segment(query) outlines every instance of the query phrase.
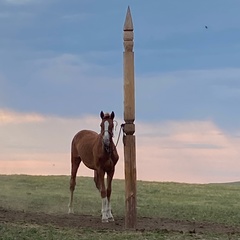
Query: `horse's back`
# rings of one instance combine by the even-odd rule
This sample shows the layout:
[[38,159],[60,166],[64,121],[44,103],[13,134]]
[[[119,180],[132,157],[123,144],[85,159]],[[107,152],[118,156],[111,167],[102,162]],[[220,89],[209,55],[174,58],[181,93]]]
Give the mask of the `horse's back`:
[[94,145],[95,142],[98,136],[99,135],[95,132],[91,130],[82,130],[78,132],[74,137],[72,141],[72,145],[78,146],[79,145]]
[[90,130],[82,130],[80,131],[75,135],[73,139],[78,138],[87,138],[91,137],[90,138],[95,136],[95,138],[98,134],[97,132]]

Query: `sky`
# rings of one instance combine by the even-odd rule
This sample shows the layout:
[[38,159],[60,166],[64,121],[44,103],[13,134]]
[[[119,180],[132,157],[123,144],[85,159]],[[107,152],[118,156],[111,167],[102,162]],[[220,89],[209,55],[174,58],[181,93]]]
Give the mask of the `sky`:
[[[77,0],[0,0],[0,174],[70,175],[70,147],[73,136],[82,129],[89,129],[99,132],[100,111],[109,112],[114,111],[118,122],[114,140],[116,142],[120,125],[123,121],[123,28],[127,9],[130,5],[134,28],[136,115],[137,178],[141,180],[154,181],[169,181],[195,183],[228,182],[240,180],[240,113],[239,109],[240,95],[240,17],[239,12],[240,4],[238,0],[227,1],[223,0],[181,0],[160,1],[128,0],[117,1]],[[116,168],[115,178],[124,179],[123,145],[121,140],[118,147],[120,158]],[[93,176],[92,171],[81,165],[78,176]]]

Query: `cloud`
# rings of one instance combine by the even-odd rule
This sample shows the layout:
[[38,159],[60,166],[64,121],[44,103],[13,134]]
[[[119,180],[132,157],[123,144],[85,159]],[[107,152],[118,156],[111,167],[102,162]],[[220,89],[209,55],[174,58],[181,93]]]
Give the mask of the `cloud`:
[[36,2],[36,0],[35,1],[33,0],[3,0],[8,4],[16,5],[20,5],[33,4],[31,3]]
[[139,163],[139,178],[146,178],[146,172],[151,172],[151,176],[147,177],[153,180],[193,182],[221,182],[238,180],[238,170],[240,166],[239,160],[240,152],[237,147],[240,142],[232,137],[227,135],[210,121],[182,121],[180,122],[169,122],[153,125],[144,124],[137,127],[140,129],[146,129],[147,133],[142,136],[139,132],[138,141],[138,156],[140,156]]
[[[81,129],[90,129],[99,132],[100,116],[95,116],[87,115],[80,118],[65,118],[54,116],[48,116],[32,113],[21,113],[8,110],[0,110],[2,122],[0,125],[1,136],[0,137],[0,174],[7,174],[19,173],[32,174],[70,174],[70,147],[73,136]],[[92,172],[85,167],[81,167],[80,175],[92,176]],[[118,165],[121,168],[116,175],[120,179],[122,176],[123,163],[122,159]]]
[[0,109],[0,125],[13,124],[26,123],[43,122],[45,119],[42,115],[34,113],[29,113],[23,114],[19,112],[12,111],[4,109]]
[[[239,159],[240,155],[240,151],[238,147],[240,143],[240,139],[231,135],[226,134],[211,121],[166,121],[157,123],[136,122],[137,169],[137,175],[140,180],[192,182],[206,183],[207,182],[216,182],[237,181],[239,176],[238,171],[240,167]],[[0,165],[1,173],[54,174],[70,174],[70,144],[73,137],[80,129],[89,129],[99,132],[99,124],[100,120],[99,116],[92,115],[88,115],[77,118],[64,118],[56,116],[44,116],[27,113],[16,113],[12,111],[5,111],[5,123],[0,125],[1,136],[0,139]],[[121,139],[118,146],[120,158],[119,162],[116,168],[115,178],[124,178],[124,170],[123,147]],[[82,165],[79,171],[79,175],[92,176],[92,172]],[[122,120],[117,119],[119,123]],[[118,132],[116,132],[116,140]]]
[[[3,25],[1,22],[0,26],[2,29],[6,28],[6,24],[7,25],[10,27],[10,24],[16,24],[20,27],[22,27],[21,23],[27,23],[27,20],[30,20],[34,15],[32,13],[23,11],[9,12],[11,11],[6,11],[4,12],[0,12],[0,20],[1,18],[6,21],[4,23]],[[9,32],[7,33],[11,32],[12,29],[9,29]],[[5,36],[4,36],[5,38],[7,37]]]
[[12,15],[8,12],[1,12],[0,15],[0,19],[5,19],[10,17]]
[[[8,72],[3,61],[5,80],[1,82],[0,76],[1,93],[1,106],[28,111],[36,111],[45,114],[50,114],[76,116],[86,113],[94,114],[100,110],[114,110],[120,115],[122,111],[122,83],[123,85],[122,73],[116,66],[101,63],[101,59],[109,59],[117,53],[94,51],[89,54],[85,53],[80,55],[68,53],[58,54],[51,52],[24,54],[26,58],[16,65],[14,73],[10,68]],[[144,74],[138,71],[136,73],[136,108],[137,118],[143,120],[155,121],[186,120],[194,120],[199,119],[204,121],[209,119],[222,128],[233,131],[240,126],[240,116],[237,103],[240,101],[240,85],[239,81],[240,73],[240,68],[224,68],[222,69],[189,70],[156,72],[149,74]],[[18,79],[21,75],[21,81]],[[12,60],[8,59],[4,62]],[[11,92],[11,94],[5,94]]]
[[101,67],[92,63],[90,63],[85,60],[80,56],[72,54],[62,54],[62,55],[46,58],[41,59],[37,59],[34,64],[38,71],[35,76],[35,79],[44,79],[49,82],[51,81],[64,82],[62,83],[76,82],[80,78],[86,77],[84,75],[94,74],[94,72],[97,76],[100,72],[104,72],[105,67]]
[[226,68],[224,69],[189,70],[173,71],[139,76],[136,81],[137,110],[139,117],[154,121],[158,120],[162,121],[167,120],[198,120],[196,119],[206,120],[210,119],[222,128],[224,128],[228,130],[234,127],[238,128],[239,126],[240,115],[238,109],[238,103],[240,100],[240,93],[239,95],[240,84],[239,80],[240,74],[240,68]]
[[[122,80],[111,69],[107,71],[107,67],[100,64],[96,64],[88,59],[84,56],[68,53],[57,55],[53,53],[35,53],[35,56],[25,54],[26,59],[17,64],[14,72],[3,69],[5,77],[0,78],[0,90],[4,95],[0,96],[2,98],[1,107],[20,109],[24,111],[36,111],[45,114],[49,114],[77,116],[86,113],[95,113],[101,110],[108,111],[115,110],[117,114],[122,103]],[[3,92],[10,93],[12,94],[5,94]],[[18,79],[20,75],[21,80]]]

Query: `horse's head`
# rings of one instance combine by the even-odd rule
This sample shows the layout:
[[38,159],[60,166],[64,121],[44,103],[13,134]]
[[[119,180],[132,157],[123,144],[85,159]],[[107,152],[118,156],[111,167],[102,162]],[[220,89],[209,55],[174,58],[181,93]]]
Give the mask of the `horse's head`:
[[104,148],[108,151],[110,151],[110,144],[112,140],[113,134],[113,129],[114,125],[113,120],[115,116],[113,110],[111,114],[107,113],[104,114],[102,110],[100,113],[100,116],[102,120],[101,125],[100,123],[101,128],[101,132],[103,139]]

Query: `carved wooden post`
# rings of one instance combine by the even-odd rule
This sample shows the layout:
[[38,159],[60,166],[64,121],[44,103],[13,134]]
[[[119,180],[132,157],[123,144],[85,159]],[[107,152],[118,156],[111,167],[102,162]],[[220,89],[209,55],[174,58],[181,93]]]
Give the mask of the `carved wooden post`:
[[130,8],[128,7],[125,21],[124,26],[123,38],[124,42],[124,51],[123,55],[124,63],[124,119],[125,123],[124,128],[124,135],[123,139],[124,147],[125,178],[125,227],[129,229],[135,229],[136,227],[136,177],[136,161],[135,138],[134,134],[135,132],[135,126],[134,122],[135,118],[135,101],[134,66],[133,38],[133,26]]

